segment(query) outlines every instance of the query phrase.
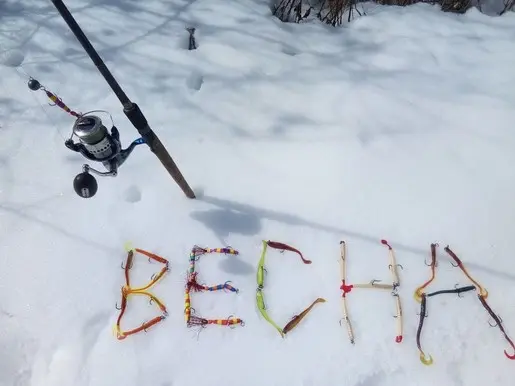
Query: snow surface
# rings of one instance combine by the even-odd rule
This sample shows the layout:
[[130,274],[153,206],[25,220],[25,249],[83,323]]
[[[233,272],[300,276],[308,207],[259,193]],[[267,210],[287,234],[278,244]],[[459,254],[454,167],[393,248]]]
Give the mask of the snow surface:
[[[26,88],[27,74],[34,77],[79,112],[102,108],[112,113],[125,146],[138,136],[112,92],[49,1],[24,0],[2,3],[0,22],[0,126],[0,385],[39,386],[341,385],[349,386],[432,385],[510,385],[515,377],[514,363],[502,354],[508,347],[499,330],[488,327],[489,318],[474,294],[431,298],[421,343],[436,361],[429,368],[420,363],[415,341],[419,307],[412,291],[430,277],[425,263],[431,242],[440,242],[438,275],[430,290],[470,284],[458,269],[452,267],[442,248],[449,243],[473,276],[489,290],[489,304],[500,315],[509,334],[515,334],[513,234],[515,230],[515,133],[515,13],[492,18],[473,9],[464,15],[446,14],[429,5],[398,7],[367,6],[367,15],[337,29],[312,21],[300,25],[282,23],[271,15],[267,0],[127,1],[115,0],[67,1],[68,6],[131,99],[138,103],[199,197],[188,201],[146,146],[139,146],[114,178],[99,178],[99,191],[93,199],[81,199],[72,190],[72,180],[85,160],[63,147],[74,119],[49,103],[44,94]],[[152,290],[169,309],[169,318],[147,331],[118,342],[113,333],[123,276],[126,241],[170,259],[171,271]],[[200,280],[212,285],[230,280],[241,292],[193,294],[193,305],[202,317],[241,316],[246,326],[232,329],[211,325],[199,334],[184,325],[183,292],[189,249],[195,244],[208,247],[232,246],[241,252],[240,257],[206,256],[198,262]],[[402,267],[400,292],[404,315],[404,342],[395,344],[394,304],[387,291],[355,290],[347,298],[356,336],[355,347],[349,343],[340,305],[339,242],[343,238],[348,244],[348,281],[389,280],[387,249],[379,241],[384,237],[390,242]],[[263,238],[284,242],[301,250],[314,264],[304,266],[296,256],[271,250],[268,255],[265,297],[272,318],[282,325],[320,296],[326,298],[284,339],[260,316],[255,305],[256,269]],[[124,325],[133,327],[157,315],[144,298],[131,298]],[[138,256],[131,274],[135,283],[143,283],[161,267]],[[189,25],[197,28],[198,50],[187,51]]]

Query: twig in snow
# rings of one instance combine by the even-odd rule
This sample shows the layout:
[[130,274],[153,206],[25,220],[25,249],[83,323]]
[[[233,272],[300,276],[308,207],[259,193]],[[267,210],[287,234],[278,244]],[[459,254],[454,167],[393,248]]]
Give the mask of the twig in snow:
[[[307,10],[303,12],[303,6],[304,0],[280,0],[277,6],[273,7],[272,14],[282,21],[285,22],[293,21],[297,23],[308,17],[313,7],[306,1],[308,8]],[[291,16],[293,11],[293,17]]]
[[472,7],[471,1],[469,0],[442,0],[440,1],[441,9],[443,12],[464,13]]
[[191,27],[185,29],[189,32],[189,44],[188,49],[190,50],[194,50],[197,48],[194,34],[195,32],[195,28]]
[[501,16],[505,14],[507,12],[515,9],[515,0],[504,0],[504,7],[502,11],[498,14]]

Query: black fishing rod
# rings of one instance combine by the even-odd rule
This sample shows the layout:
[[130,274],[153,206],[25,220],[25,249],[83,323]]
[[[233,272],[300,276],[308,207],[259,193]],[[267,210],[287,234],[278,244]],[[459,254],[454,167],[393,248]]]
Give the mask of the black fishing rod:
[[[172,158],[160,140],[150,127],[143,113],[137,104],[132,102],[125,93],[78,24],[62,0],[51,0],[57,10],[86,52],[122,104],[124,113],[138,131],[143,141],[149,146],[150,150],[154,153],[188,198],[195,199],[195,194],[188,184]],[[86,168],[83,172],[77,176],[74,182],[79,195],[85,197],[89,197],[94,194],[88,193],[89,189],[81,190],[87,193],[81,194],[80,185],[94,184],[93,190],[96,191],[96,182],[93,176],[89,174],[90,169]],[[90,119],[79,123],[82,127],[82,129],[97,130],[96,123]],[[101,172],[96,174],[104,175]],[[109,175],[117,175],[112,173]]]

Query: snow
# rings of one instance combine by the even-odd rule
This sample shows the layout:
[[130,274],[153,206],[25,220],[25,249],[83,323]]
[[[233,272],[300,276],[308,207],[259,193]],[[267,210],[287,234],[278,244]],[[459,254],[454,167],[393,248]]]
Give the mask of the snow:
[[[508,296],[515,290],[513,255],[515,163],[513,124],[515,117],[515,13],[495,18],[472,9],[463,16],[440,12],[437,7],[421,4],[403,8],[366,5],[367,15],[336,29],[313,20],[299,25],[282,23],[272,16],[266,0],[129,1],[107,0],[65,2],[130,98],[137,103],[199,197],[188,200],[146,146],[138,146],[115,178],[100,178],[97,196],[85,200],[73,193],[72,182],[85,160],[64,147],[74,119],[58,108],[49,106],[43,91],[33,92],[25,86],[30,74],[76,111],[102,109],[111,112],[126,147],[137,135],[120,104],[50,2],[27,0],[4,3],[0,16],[0,134],[0,385],[63,386],[317,385],[375,386],[406,385],[508,385],[513,378],[513,362],[504,357],[503,349],[510,350],[500,331],[488,326],[489,317],[473,293],[431,297],[421,339],[424,350],[435,358],[432,367],[420,363],[415,340],[420,308],[412,292],[429,278],[430,243],[439,242],[437,276],[429,291],[471,284],[458,268],[452,267],[443,247],[449,243],[474,278],[489,290],[488,303],[501,317],[508,334],[515,334],[515,309]],[[126,242],[169,259],[171,270],[151,291],[165,303],[170,316],[146,332],[118,341],[113,333],[123,276]],[[203,256],[197,264],[200,280],[211,285],[231,280],[240,293],[193,293],[191,302],[201,317],[242,317],[246,326],[233,328],[209,326],[199,333],[185,326],[183,293],[190,249],[195,245],[214,248],[230,245],[240,251],[240,256]],[[354,347],[349,343],[340,305],[339,242],[345,239],[348,249],[347,276],[350,283],[365,283],[373,279],[389,280],[388,251],[379,240],[388,239],[402,267],[400,293],[404,319],[404,340],[395,344],[395,308],[388,292],[354,289],[347,300],[356,339]],[[263,239],[284,242],[299,249],[313,264],[304,266],[294,253],[268,251],[264,292],[269,314],[281,327],[318,297],[325,297],[284,340],[260,315],[255,305],[256,269]],[[123,325],[130,329],[159,314],[143,297],[131,297]],[[130,275],[136,285],[144,283],[162,267],[138,255]],[[189,52],[187,27],[195,27],[198,49]]]

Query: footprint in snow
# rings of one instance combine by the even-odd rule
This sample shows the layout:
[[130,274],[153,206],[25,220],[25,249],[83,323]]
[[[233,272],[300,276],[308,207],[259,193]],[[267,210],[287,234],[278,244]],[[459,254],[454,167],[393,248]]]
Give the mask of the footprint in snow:
[[202,86],[204,81],[203,76],[197,73],[193,72],[188,78],[186,81],[187,86],[192,90],[196,91],[200,90]]
[[16,67],[20,66],[23,62],[25,58],[24,52],[18,49],[9,49],[11,50],[7,50],[0,52],[0,64],[5,66],[8,67]]
[[295,56],[298,54],[298,50],[297,50],[293,47],[292,46],[284,45],[281,50],[284,54],[291,56]]
[[124,191],[123,196],[123,197],[126,202],[135,203],[141,201],[141,197],[142,197],[141,191],[137,186],[133,185],[132,185]]

